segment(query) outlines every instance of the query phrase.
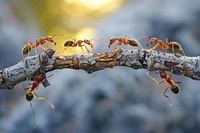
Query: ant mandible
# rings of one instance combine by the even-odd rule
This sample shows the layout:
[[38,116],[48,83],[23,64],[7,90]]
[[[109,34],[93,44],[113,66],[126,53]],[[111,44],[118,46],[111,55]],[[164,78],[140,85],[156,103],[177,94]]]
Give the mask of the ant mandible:
[[166,45],[162,40],[158,40],[158,39],[154,37],[153,38],[149,37],[151,38],[149,42],[147,43],[147,47],[148,46],[154,43],[157,43],[154,47],[149,50],[151,51],[157,48],[162,48],[167,51],[167,50],[171,48],[172,49],[172,53],[174,54],[174,50],[178,50],[182,51],[182,52],[185,58],[185,53],[182,47],[180,46],[182,45],[176,42],[169,42],[169,41],[166,37]]
[[134,49],[134,46],[140,46],[141,49],[143,49],[139,41],[140,40],[147,37],[148,36],[142,36],[137,39],[135,39],[131,38],[127,35],[126,34],[124,38],[118,37],[120,38],[112,37],[111,37],[109,41],[109,45],[107,47],[103,48],[102,52],[105,48],[109,47],[107,48],[110,48],[112,44],[114,44],[115,41],[119,41],[117,42],[119,43],[115,44],[114,49],[114,51],[118,50],[118,46],[124,44],[124,45],[128,45],[128,44],[132,46]]
[[[27,90],[27,89],[29,90],[26,94],[25,96],[26,100],[30,102],[30,106],[32,110],[32,114],[34,119],[34,128],[36,128],[36,122],[34,112],[31,101],[32,101],[34,97],[35,99],[39,100],[43,100],[47,102],[51,107],[52,108],[54,108],[54,106],[50,101],[43,97],[39,97],[37,93],[35,91],[39,86],[40,83],[45,82],[43,81],[47,78],[43,73],[42,75],[41,73],[37,75],[34,82],[33,82],[31,86],[27,88],[24,88],[20,85],[22,84],[18,84],[21,89],[23,90]],[[54,75],[50,75],[49,77],[53,76]]]
[[[62,53],[63,54],[65,50],[69,47],[77,47],[75,46],[81,47],[82,51],[83,52],[84,52],[82,47],[84,46],[88,53],[90,53],[89,49],[85,46],[87,45],[81,44],[84,43],[90,46],[92,50],[93,51],[94,51],[94,47],[92,43],[90,42],[95,39],[90,40],[86,39],[82,40],[77,40],[77,42],[75,38],[74,40],[68,40],[64,43],[64,47],[65,47]],[[70,49],[68,53],[72,50]]]
[[[30,40],[28,40],[28,44],[25,45],[22,49],[22,54],[23,56],[27,54],[31,51],[31,49],[35,48],[39,46],[41,49],[42,50],[47,50],[49,46],[48,47],[48,42],[54,43],[55,46],[56,44],[56,43],[54,39],[54,37],[58,35],[61,35],[66,36],[63,34],[56,34],[52,36],[43,37],[37,40],[36,41],[34,45]],[[45,48],[42,46],[40,46],[44,44],[46,44],[46,48]]]
[[162,80],[158,82],[156,79],[151,76],[150,76],[148,72],[146,74],[149,78],[157,84],[161,84],[165,82],[166,83],[166,87],[163,93],[164,96],[169,100],[170,104],[171,107],[173,104],[171,100],[167,94],[166,96],[167,89],[168,91],[169,87],[174,94],[178,94],[180,91],[180,87],[175,83],[182,83],[182,81],[180,82],[175,82],[171,79],[172,75],[171,73],[169,77],[166,72],[164,71],[166,70],[160,70],[159,73],[160,71],[160,76],[162,79]]

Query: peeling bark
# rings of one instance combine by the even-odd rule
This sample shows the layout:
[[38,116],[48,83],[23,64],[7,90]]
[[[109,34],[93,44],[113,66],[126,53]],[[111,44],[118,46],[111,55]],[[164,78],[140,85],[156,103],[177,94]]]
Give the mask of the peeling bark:
[[[155,51],[155,50],[151,51],[143,49],[133,50],[134,51],[128,50],[124,50],[120,49],[114,52],[109,52],[101,54],[99,53],[95,53],[80,55],[82,54],[76,54],[68,56],[53,56],[55,51],[52,49],[48,49],[48,50],[37,55],[33,56],[29,56],[17,64],[8,68],[0,70],[0,89],[13,89],[16,84],[26,80],[34,80],[38,73],[46,73],[53,70],[60,69],[69,68],[78,70],[81,69],[85,70],[89,74],[93,73],[93,72],[107,68],[112,68],[115,66],[125,66],[130,67],[134,69],[146,69],[150,71],[154,71],[166,69],[164,70],[168,71],[173,71],[174,74],[179,75],[183,75],[191,78],[195,80],[200,80],[200,57],[185,57],[181,55],[176,53],[174,54]],[[47,79],[43,84],[44,88],[49,85]]]

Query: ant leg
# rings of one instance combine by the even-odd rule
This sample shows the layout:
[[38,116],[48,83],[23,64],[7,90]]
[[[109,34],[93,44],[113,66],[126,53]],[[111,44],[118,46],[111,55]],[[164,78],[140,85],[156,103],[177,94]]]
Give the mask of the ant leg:
[[52,108],[54,108],[54,106],[50,101],[43,97],[39,97],[36,93],[37,92],[34,92],[35,98],[38,100],[43,100],[47,102],[51,107]]
[[163,94],[169,101],[170,103],[170,107],[174,106],[173,105],[172,101],[171,100],[167,94],[166,96],[166,93],[170,86],[171,88],[171,85],[170,85],[168,86],[167,86]]
[[[30,51],[33,46],[34,48],[34,44],[29,40],[28,39],[28,44],[27,45],[31,46],[29,47],[28,48],[28,56],[30,56]],[[30,49],[30,47],[31,47],[31,48]]]
[[70,47],[69,52],[67,53],[68,55],[71,51],[72,47]]
[[55,75],[53,74],[50,75],[45,78],[49,78]]
[[39,46],[41,50],[42,51],[48,50],[43,47],[44,46],[39,45]]
[[93,44],[89,44],[87,45],[91,45],[90,46],[92,50],[93,51],[94,51],[94,47]]
[[117,51],[118,50],[118,46],[122,44],[122,42],[117,43],[114,47],[114,51]]
[[36,121],[34,112],[31,100],[30,102],[30,106],[32,111],[32,115],[34,120],[34,128],[36,128]]
[[179,50],[182,51],[182,52],[184,56],[185,59],[185,53],[183,49],[180,44],[177,43],[178,47],[179,45]]
[[162,80],[158,82],[156,79],[149,75],[148,71],[146,74],[151,80],[157,84],[161,84],[166,81],[165,80],[165,79]]
[[65,47],[62,53],[63,54],[68,47]]
[[159,43],[158,43],[152,48],[146,50],[149,51],[151,52],[151,51],[156,49]]
[[26,76],[27,83],[30,85],[32,85],[29,81],[28,75],[25,73],[24,73]]
[[82,51],[82,54],[84,54],[84,51],[81,45],[80,47]]
[[35,48],[35,56],[37,53],[37,48]]
[[50,49],[49,48],[48,42],[45,42],[46,46],[46,49]]
[[[89,49],[86,47],[87,46],[83,44],[80,46],[82,48],[83,45],[89,54],[90,53]],[[83,49],[82,50],[83,52]]]
[[30,88],[26,88],[22,87],[22,86],[19,82],[18,85],[22,90],[28,90]]

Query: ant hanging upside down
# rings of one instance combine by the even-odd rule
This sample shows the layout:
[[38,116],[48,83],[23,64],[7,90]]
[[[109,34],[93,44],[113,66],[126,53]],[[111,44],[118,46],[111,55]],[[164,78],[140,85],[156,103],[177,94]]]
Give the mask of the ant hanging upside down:
[[[28,44],[25,45],[22,49],[22,55],[24,56],[30,52],[31,50],[31,49],[35,48],[39,46],[41,49],[42,50],[47,50],[49,48],[48,43],[49,42],[54,43],[55,46],[56,44],[56,43],[54,39],[54,37],[58,35],[61,35],[66,36],[63,34],[56,34],[52,36],[43,37],[37,40],[36,41],[34,45],[30,40],[28,40]],[[40,46],[44,44],[46,44],[46,48],[45,48],[42,46]]]
[[[63,54],[68,47],[76,47],[78,46],[79,47],[83,50],[81,51],[84,52],[83,47],[82,49],[83,45],[87,51],[87,53],[90,53],[89,49],[85,46],[87,45],[81,44],[84,43],[90,46],[92,50],[93,51],[94,51],[94,47],[92,43],[90,42],[95,39],[90,40],[86,39],[82,40],[78,40],[74,39],[75,40],[68,40],[64,43],[64,47],[65,47],[62,53]],[[70,53],[71,49],[71,48],[70,49],[68,53]]]
[[[24,90],[28,90],[26,89],[30,90],[26,93],[25,97],[27,101],[30,101],[30,105],[32,110],[32,114],[34,119],[34,126],[36,129],[36,122],[34,113],[31,101],[32,101],[34,97],[35,99],[39,100],[43,100],[47,102],[51,107],[52,108],[54,108],[54,105],[48,100],[42,97],[39,97],[35,91],[39,86],[39,84],[45,81],[47,77],[43,74],[41,74],[41,73],[37,75],[34,82],[33,82],[31,86],[27,88],[23,88],[20,84],[18,84],[21,89]],[[54,75],[50,75],[49,77],[53,76]]]
[[182,45],[176,42],[169,42],[167,38],[166,39],[166,44],[161,40],[156,39],[158,38],[152,37],[154,38],[148,37],[151,38],[149,42],[148,41],[147,46],[154,44],[152,43],[157,43],[153,48],[149,49],[151,51],[157,48],[161,48],[167,51],[167,50],[171,48],[172,50],[172,54],[174,54],[174,50],[179,50],[183,52],[184,57],[185,57],[185,53],[182,47],[180,46]]
[[160,70],[159,73],[160,71],[160,76],[162,79],[162,80],[158,82],[156,79],[151,76],[150,76],[148,72],[146,74],[151,80],[157,84],[161,84],[165,82],[166,83],[166,87],[163,94],[169,101],[170,102],[170,106],[174,105],[173,104],[171,100],[167,94],[166,96],[167,89],[168,91],[169,87],[174,94],[178,94],[180,91],[180,87],[175,83],[182,83],[182,81],[180,82],[175,82],[171,79],[172,75],[171,73],[169,77],[166,72],[164,71],[166,70]]

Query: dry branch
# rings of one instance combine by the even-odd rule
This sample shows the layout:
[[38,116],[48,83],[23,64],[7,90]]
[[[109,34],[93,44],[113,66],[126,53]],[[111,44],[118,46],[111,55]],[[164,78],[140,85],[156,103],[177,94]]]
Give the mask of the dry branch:
[[[132,50],[134,51],[128,50],[123,50],[121,49],[117,51],[113,52],[109,52],[101,54],[99,53],[95,53],[80,55],[82,54],[76,54],[68,56],[53,56],[55,51],[52,49],[48,49],[48,50],[37,55],[33,56],[29,56],[17,64],[8,68],[0,70],[0,89],[13,89],[17,83],[27,80],[34,80],[34,79],[38,73],[46,73],[53,70],[66,68],[77,69],[82,69],[86,71],[86,72],[90,74],[96,71],[101,70],[107,68],[111,68],[115,66],[125,66],[130,67],[134,69],[146,69],[150,71],[155,71],[164,69],[167,71],[173,71],[174,74],[179,75],[184,75],[191,78],[195,80],[200,80],[200,57],[185,57],[179,54],[175,54],[159,52],[154,50],[150,51],[144,49]],[[48,81],[42,83],[44,87],[49,85]]]

